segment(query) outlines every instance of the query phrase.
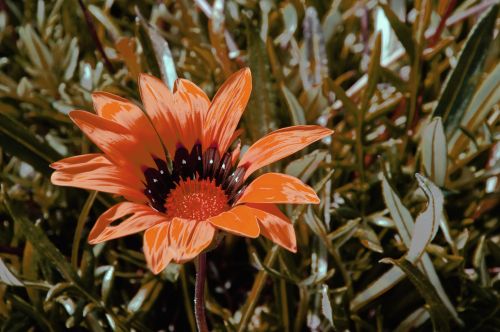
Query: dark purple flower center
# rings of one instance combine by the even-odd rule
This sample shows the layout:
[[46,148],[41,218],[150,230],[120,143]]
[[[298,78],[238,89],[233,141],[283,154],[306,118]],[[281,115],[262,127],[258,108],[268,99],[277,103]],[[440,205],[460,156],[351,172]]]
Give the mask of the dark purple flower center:
[[208,148],[203,154],[201,144],[195,144],[190,152],[183,146],[178,147],[172,162],[172,170],[170,171],[165,160],[159,159],[155,159],[157,168],[148,168],[144,169],[144,173],[146,181],[144,193],[148,197],[151,206],[160,212],[167,213],[166,201],[168,200],[169,196],[180,184],[188,179],[206,182],[213,182],[215,187],[220,188],[226,196],[229,207],[240,198],[244,189],[244,181],[245,167],[240,167],[234,168],[232,164],[232,152],[225,152],[221,159],[217,147]]

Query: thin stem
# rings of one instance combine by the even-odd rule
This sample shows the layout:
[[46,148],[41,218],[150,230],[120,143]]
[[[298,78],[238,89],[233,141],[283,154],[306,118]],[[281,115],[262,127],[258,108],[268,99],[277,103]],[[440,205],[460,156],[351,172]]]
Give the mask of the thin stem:
[[[242,332],[247,330],[246,325],[247,327],[248,322],[253,314],[256,305],[259,297],[263,288],[268,275],[268,273],[265,269],[258,272],[258,273],[255,279],[254,283],[245,303],[241,310],[242,314],[240,322],[237,331]],[[270,251],[267,254],[264,260],[264,266],[271,267],[274,263],[277,257],[278,249],[277,245],[274,245]]]
[[87,219],[88,215],[97,195],[98,191],[91,191],[83,207],[78,219],[73,241],[72,251],[71,258],[71,264],[76,271],[78,268],[78,250],[80,245],[81,237],[86,219]]
[[208,328],[206,320],[205,309],[205,305],[204,292],[206,277],[206,253],[203,253],[198,256],[198,267],[196,275],[195,293],[195,297],[194,301],[196,322],[199,332],[208,332]]

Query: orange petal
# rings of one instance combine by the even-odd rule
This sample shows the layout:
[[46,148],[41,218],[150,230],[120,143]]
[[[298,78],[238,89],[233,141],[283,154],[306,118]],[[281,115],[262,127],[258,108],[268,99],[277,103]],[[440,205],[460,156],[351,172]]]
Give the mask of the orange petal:
[[149,267],[153,273],[158,274],[172,261],[179,263],[183,263],[192,259],[198,255],[212,243],[215,233],[214,227],[205,221],[194,221],[177,218],[173,220],[161,223],[147,230],[144,235],[144,253]]
[[295,232],[293,226],[288,218],[273,204],[249,204],[246,206],[253,208],[254,212],[257,217],[262,235],[279,245],[294,253],[297,251],[296,238]]
[[252,209],[242,204],[241,206],[237,206],[228,211],[222,213],[214,217],[208,219],[208,222],[220,229],[236,235],[254,238],[258,237],[260,231],[255,214]]
[[138,141],[136,137],[132,134],[130,130],[117,123],[85,111],[72,111],[69,115],[73,121],[114,163],[125,168],[130,167],[138,176],[142,176],[141,166],[146,166],[155,167],[152,155],[144,148],[146,144]]
[[235,165],[240,156],[241,148],[241,142],[239,141],[236,146],[232,153],[231,157],[232,165]]
[[169,248],[167,244],[168,242],[168,235],[170,226],[170,222],[166,221],[146,230],[144,234],[143,245],[143,250],[149,269],[155,274],[159,273],[173,260],[173,252]]
[[158,158],[165,159],[164,151],[161,142],[150,121],[142,110],[138,106],[127,100],[118,96],[105,92],[94,92],[92,96],[94,107],[98,115],[104,118],[118,123],[124,127],[130,130],[133,135],[136,136],[138,141],[144,143],[143,147],[149,151]]
[[246,203],[279,203],[302,204],[307,204],[309,203],[318,204],[320,201],[314,190],[295,177],[279,173],[267,173],[260,176],[250,183],[237,203],[237,204]]
[[245,175],[245,179],[256,170],[260,168],[290,155],[304,148],[314,142],[332,134],[332,130],[320,126],[308,125],[298,126],[289,127],[277,130],[265,136],[252,145],[243,156],[238,166],[243,166],[247,168]]
[[[166,216],[154,210],[150,206],[129,202],[122,202],[113,206],[101,215],[96,222],[89,235],[89,243],[94,244],[136,233],[152,227],[157,224],[166,221]],[[130,216],[117,225],[110,225],[115,221],[126,216]]]
[[183,130],[182,135],[182,140],[185,147],[190,151],[192,147],[198,140],[201,142],[203,134],[203,127],[204,119],[210,105],[210,101],[204,92],[196,84],[184,79],[176,79],[174,87],[174,96],[176,108],[179,112],[185,112],[187,116],[186,126]]
[[174,95],[162,81],[148,74],[141,74],[139,77],[139,85],[141,97],[145,109],[161,138],[171,157],[175,156],[176,144],[185,144],[182,140],[183,128],[185,128],[187,123],[187,116],[185,108],[180,110],[176,109]]
[[235,73],[229,77],[227,81],[223,84],[214,97],[205,119],[205,136],[203,142],[203,150],[214,144],[218,146],[221,155],[225,152],[231,143],[231,139],[249,99],[252,87],[252,81],[250,69],[246,68]]
[[49,165],[56,170],[51,177],[52,184],[63,186],[68,186],[105,192],[124,196],[129,200],[140,202],[145,202],[147,199],[143,192],[144,185],[134,174],[113,164],[108,158],[101,154],[88,154],[71,157],[61,160]]

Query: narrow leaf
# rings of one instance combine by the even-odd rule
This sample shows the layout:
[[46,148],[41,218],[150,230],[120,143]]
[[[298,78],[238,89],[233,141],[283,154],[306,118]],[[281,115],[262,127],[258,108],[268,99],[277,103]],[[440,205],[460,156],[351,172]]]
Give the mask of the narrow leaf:
[[402,270],[397,267],[393,267],[372,283],[364,290],[356,294],[350,305],[353,312],[358,310],[371,301],[389,290],[393,287],[401,280],[404,278],[404,274]]
[[438,231],[443,208],[443,196],[440,190],[429,180],[417,173],[416,177],[420,187],[423,191],[428,201],[427,207],[423,212],[419,214],[416,220],[409,251],[406,258],[411,262],[416,262],[420,258],[426,247],[432,240]]
[[380,262],[387,263],[397,266],[402,269],[409,279],[414,285],[425,300],[429,307],[429,310],[435,331],[449,331],[449,316],[445,307],[434,288],[425,275],[414,265],[406,259],[395,260],[390,258],[385,258]]
[[[465,112],[460,125],[462,128],[466,128],[468,132],[473,132],[478,129],[479,126],[484,123],[485,119],[496,104],[500,103],[500,89],[498,88],[500,84],[500,63],[498,63],[493,71],[488,74],[474,94],[470,103]],[[457,156],[461,149],[462,142],[466,141],[467,138],[463,131],[456,131],[452,137],[448,146],[451,156]]]
[[492,42],[494,28],[499,5],[494,5],[485,15],[484,14],[470,33],[460,54],[456,66],[449,74],[446,81],[437,105],[433,112],[433,116],[439,116],[443,118],[445,131],[448,136],[457,129],[471,98],[479,79],[488,50]]
[[0,282],[10,286],[24,286],[22,282],[12,273],[1,258],[0,259]]
[[379,5],[382,7],[383,11],[396,35],[410,57],[410,62],[415,56],[415,42],[412,36],[412,29],[404,23],[400,21],[400,20],[397,16],[387,4],[381,3]]
[[281,90],[289,109],[292,120],[293,125],[306,125],[305,113],[303,108],[297,99],[292,92],[288,89],[284,83],[280,84]]
[[324,91],[326,96],[329,91],[333,91],[335,93],[335,97],[342,102],[343,105],[346,110],[353,115],[359,114],[359,110],[356,105],[347,94],[343,88],[330,78],[326,78],[324,81]]
[[325,158],[328,152],[325,150],[316,150],[298,159],[294,160],[287,165],[285,169],[285,173],[301,179],[303,182],[307,182],[312,174],[317,170],[319,165]]
[[424,167],[426,172],[433,181],[439,186],[444,186],[446,180],[447,166],[447,149],[446,138],[441,118],[436,116],[427,126],[424,130],[422,137],[422,155]]
[[12,155],[17,157],[33,166],[38,171],[48,176],[52,172],[48,165],[62,157],[57,152],[41,139],[33,135],[31,131],[24,125],[16,120],[0,112],[0,146]]
[[329,289],[328,285],[324,284],[323,283],[321,291],[322,293],[321,306],[321,310],[323,314],[335,329],[335,325],[333,319],[333,312],[332,307],[329,296]]
[[141,14],[136,7],[136,13],[139,18],[141,24],[145,30],[150,40],[159,69],[163,80],[172,91],[177,78],[177,74],[173,57],[167,42],[161,35],[156,28],[149,24]]
[[26,218],[23,211],[19,207],[12,205],[5,192],[3,190],[3,202],[8,212],[28,241],[30,241],[35,249],[51,263],[61,274],[66,280],[75,282],[75,283],[80,284],[80,278],[74,269],[73,269],[68,261],[47,237],[43,231]]
[[399,233],[404,243],[409,246],[411,239],[410,234],[412,234],[414,221],[409,211],[402,203],[399,197],[392,188],[389,183],[385,175],[383,175],[382,182],[382,191],[384,200],[386,205],[389,210],[391,216],[395,223]]

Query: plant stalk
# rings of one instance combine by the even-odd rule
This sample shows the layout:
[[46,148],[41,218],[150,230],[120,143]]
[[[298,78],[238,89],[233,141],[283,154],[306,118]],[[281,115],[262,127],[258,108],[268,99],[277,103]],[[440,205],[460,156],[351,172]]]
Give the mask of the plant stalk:
[[198,264],[196,276],[195,293],[194,305],[195,309],[195,314],[197,327],[199,332],[208,332],[208,328],[206,320],[205,307],[205,300],[204,295],[205,291],[206,271],[206,253],[203,253],[198,256]]

